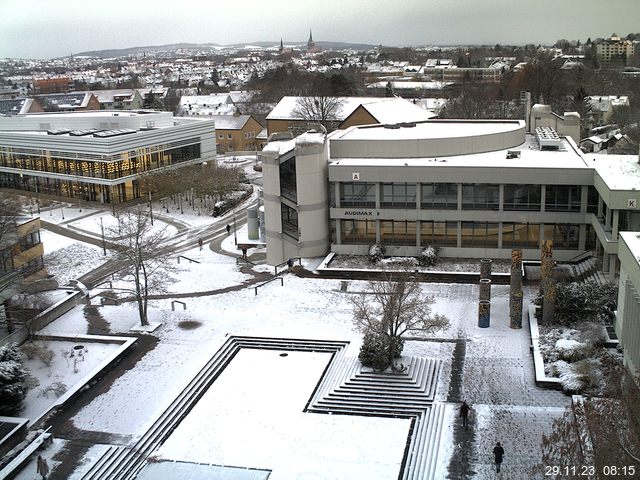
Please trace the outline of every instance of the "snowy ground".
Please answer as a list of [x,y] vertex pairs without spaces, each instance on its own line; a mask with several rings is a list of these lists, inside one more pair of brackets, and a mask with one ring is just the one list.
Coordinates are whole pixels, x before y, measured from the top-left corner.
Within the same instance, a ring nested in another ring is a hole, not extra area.
[[[77,342],[58,340],[35,340],[34,343],[39,347],[52,351],[54,355],[49,366],[36,357],[29,359],[24,356],[24,365],[39,382],[34,388],[30,389],[24,402],[25,409],[19,415],[33,421],[49,410],[59,397],[54,393],[44,391],[55,383],[62,382],[69,390],[78,383],[107,357],[111,353],[118,349],[120,345],[116,343],[97,343]],[[79,345],[83,345],[83,349],[73,349]]]
[[[182,262],[170,288],[173,293],[205,292],[209,294],[179,299],[187,304],[187,310],[171,311],[171,298],[150,301],[150,320],[162,324],[153,334],[160,343],[116,379],[107,391],[94,397],[71,419],[75,429],[118,434],[132,442],[139,438],[231,334],[349,341],[348,354],[357,355],[362,336],[353,326],[349,295],[364,290],[367,282],[348,281],[348,293],[341,292],[341,280],[303,279],[285,273],[283,287],[277,281],[261,287],[256,296],[253,288],[241,285],[250,278],[228,255],[213,252],[206,246],[203,250],[193,249],[183,254],[202,263]],[[396,478],[408,427],[404,420],[305,414],[301,412],[326,362],[322,354],[296,353],[285,359],[265,357],[243,350],[228,366],[201,401],[158,452],[160,458],[273,469],[272,478]],[[435,401],[447,402],[455,339],[467,339],[462,393],[472,406],[472,417],[477,425],[475,470],[477,479],[493,478],[490,450],[497,439],[505,445],[505,472],[511,468],[508,478],[536,478],[527,473],[540,457],[539,438],[569,400],[556,392],[541,391],[534,386],[527,328],[513,330],[508,327],[508,287],[492,286],[491,328],[482,329],[477,326],[478,286],[462,284],[424,284],[424,293],[435,298],[432,311],[448,315],[451,325],[434,336],[447,341],[407,341],[404,354],[434,356],[443,360]],[[112,334],[129,333],[139,322],[134,304],[101,307],[95,297],[91,300]],[[43,333],[86,334],[88,327],[84,306],[78,306],[48,326]],[[456,421],[457,404],[448,404],[438,470],[443,479],[449,463],[456,450],[452,427]],[[172,224],[179,221],[197,228],[205,218],[193,212],[182,214],[169,204]],[[77,254],[68,250],[48,266],[63,271]],[[102,453],[103,447],[92,447],[82,460],[84,469]],[[231,234],[222,244],[223,251],[238,254]],[[311,269],[323,259],[303,259],[306,267]],[[76,221],[79,228],[91,230],[85,223],[92,221],[89,217]],[[58,239],[56,252],[74,247]],[[87,255],[86,272],[95,266]],[[87,246],[94,250],[97,264],[102,250]],[[261,264],[254,271],[274,271]],[[74,208],[65,208],[66,219]],[[246,443],[253,437],[259,443]]]

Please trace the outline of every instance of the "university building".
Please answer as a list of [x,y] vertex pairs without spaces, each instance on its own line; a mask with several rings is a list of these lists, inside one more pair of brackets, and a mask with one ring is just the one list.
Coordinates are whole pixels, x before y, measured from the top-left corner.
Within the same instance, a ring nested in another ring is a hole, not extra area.
[[216,160],[215,124],[212,120],[200,118],[174,118],[170,112],[141,111],[96,111],[32,114],[12,116],[0,116],[0,187],[108,203],[119,203],[141,197],[138,175],[150,171],[173,168]]
[[[442,257],[467,258],[509,258],[512,248],[523,249],[524,259],[539,259],[541,241],[554,240],[554,256],[559,260],[568,260],[586,251],[594,251],[602,260],[603,269],[613,280],[619,269],[618,253],[619,231],[640,230],[639,190],[640,166],[636,156],[602,156],[582,154],[572,138],[558,135],[552,127],[536,127],[536,122],[545,125],[545,119],[533,117],[532,133],[527,132],[526,122],[505,120],[463,121],[436,120],[388,125],[357,126],[329,134],[307,133],[295,139],[270,142],[262,152],[268,263],[276,264],[295,256],[319,256],[330,252],[365,255],[372,244],[380,243],[387,247],[387,255],[417,256],[426,245],[438,247]],[[536,108],[538,117],[545,113]]]

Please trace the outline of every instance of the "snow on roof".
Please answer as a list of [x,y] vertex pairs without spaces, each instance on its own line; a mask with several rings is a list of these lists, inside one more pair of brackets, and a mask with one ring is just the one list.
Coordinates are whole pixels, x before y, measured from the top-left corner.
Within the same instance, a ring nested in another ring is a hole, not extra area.
[[395,101],[372,103],[367,105],[363,105],[362,108],[366,109],[378,122],[384,124],[404,122],[418,122],[428,120],[436,116],[436,114],[423,109],[409,101],[398,99],[403,101]]
[[[480,166],[484,168],[536,168],[565,170],[569,169],[590,169],[590,167],[578,152],[571,148],[567,140],[562,138],[564,150],[539,150],[533,136],[526,135],[524,143],[520,146],[488,152],[453,156],[424,157],[378,158],[373,157],[361,158],[329,158],[331,165],[348,166],[360,166],[401,167],[405,166],[422,167],[426,166],[439,167],[476,167]],[[518,151],[520,156],[513,158],[508,158],[507,151]]]
[[89,92],[80,91],[72,92],[74,94],[82,94],[91,93],[96,96],[96,97],[100,103],[111,103],[115,101],[115,97],[129,97],[127,101],[132,101],[135,94],[135,90],[131,89],[115,89],[111,90],[93,90]]
[[[368,107],[373,104],[379,104],[388,103],[394,105],[401,105],[405,103],[414,106],[407,100],[395,97],[338,97],[342,102],[341,107],[336,114],[336,120],[342,121],[346,119],[358,106],[362,105]],[[296,96],[285,96],[280,101],[266,117],[267,120],[290,120],[295,119],[293,113],[300,97]]]
[[[406,140],[456,138],[502,133],[523,129],[523,121],[488,121],[484,122],[478,121],[437,121],[418,123],[414,126],[399,128],[390,128],[386,125],[357,127],[347,130],[338,138],[344,140]],[[414,108],[424,111],[410,102],[407,102]]]
[[622,237],[624,241],[627,245],[632,254],[640,265],[640,232],[620,232],[620,237]]
[[633,190],[640,189],[640,166],[637,155],[616,155],[586,154],[585,157],[588,163],[594,165],[597,173],[602,179],[610,190]]
[[236,116],[232,115],[212,115],[208,117],[214,120],[217,130],[241,130],[245,125],[250,118],[250,115],[240,115]]

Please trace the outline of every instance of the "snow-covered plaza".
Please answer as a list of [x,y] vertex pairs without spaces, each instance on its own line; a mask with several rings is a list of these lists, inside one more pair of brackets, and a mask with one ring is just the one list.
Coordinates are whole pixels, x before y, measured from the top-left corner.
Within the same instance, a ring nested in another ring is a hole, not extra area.
[[[213,240],[200,251],[196,243],[180,254],[200,263],[181,261],[169,286],[170,294],[150,302],[150,322],[159,326],[151,332],[135,331],[140,322],[134,302],[101,306],[100,295],[105,285],[90,292],[90,305],[79,305],[47,326],[40,334],[83,335],[94,331],[98,319],[102,334],[139,337],[146,340],[123,359],[112,375],[83,393],[67,410],[57,413],[52,430],[55,440],[43,454],[54,468],[52,478],[83,479],[112,452],[128,451],[147,439],[156,421],[172,408],[175,401],[232,336],[242,337],[344,342],[343,356],[346,360],[357,358],[362,336],[353,323],[350,295],[366,290],[366,281],[328,279],[285,273],[282,279],[254,289],[273,269],[263,265],[237,264],[234,236],[224,233],[222,242]],[[140,478],[182,478],[277,479],[371,479],[404,478],[413,430],[410,416],[334,415],[305,411],[333,356],[326,352],[242,348],[218,368],[215,379],[173,423],[172,431],[148,453]],[[531,469],[541,462],[541,435],[550,431],[552,422],[570,403],[570,396],[536,387],[528,329],[509,329],[507,286],[492,286],[491,328],[477,327],[478,288],[474,284],[422,284],[423,294],[436,297],[432,312],[447,315],[451,325],[432,337],[407,340],[401,361],[408,365],[412,357],[426,357],[440,361],[428,407],[438,412],[429,441],[421,449],[431,466],[421,478],[494,478],[492,447],[499,440],[506,450],[502,474],[509,479],[537,478]],[[99,246],[78,243],[49,232],[43,234],[45,249],[52,260],[51,271],[62,270],[80,250],[84,260],[72,268],[75,277],[100,265],[105,258]],[[109,211],[92,213],[86,207],[74,227],[99,234],[92,225]],[[463,398],[471,405],[469,431],[461,429],[457,411]],[[203,226],[202,216],[164,212],[195,229]],[[16,478],[23,480],[34,478],[35,465],[32,461]],[[306,271],[313,272],[323,259],[302,259]],[[176,298],[187,306],[171,309]],[[216,220],[223,227],[231,221],[228,217]],[[74,209],[68,207],[65,211],[68,220]],[[239,227],[237,237],[247,234]]]

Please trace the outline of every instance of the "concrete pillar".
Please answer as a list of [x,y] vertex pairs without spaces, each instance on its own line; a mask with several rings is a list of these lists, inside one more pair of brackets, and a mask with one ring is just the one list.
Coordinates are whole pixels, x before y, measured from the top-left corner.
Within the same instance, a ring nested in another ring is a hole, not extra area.
[[553,277],[554,264],[553,255],[553,240],[544,240],[542,245],[541,254],[541,284],[543,296],[543,313],[542,317],[543,323],[548,325],[553,323],[555,315],[555,310],[556,292],[555,283]]
[[608,280],[614,283],[617,270],[617,256],[615,255],[610,255],[609,262],[609,276]]
[[522,285],[523,281],[522,274],[522,249],[513,249],[511,253],[510,287],[510,302],[509,306],[510,316],[510,327],[515,329],[522,328],[523,293]]
[[483,279],[490,279],[491,277],[491,272],[492,260],[490,259],[485,258],[480,260],[480,278]]

